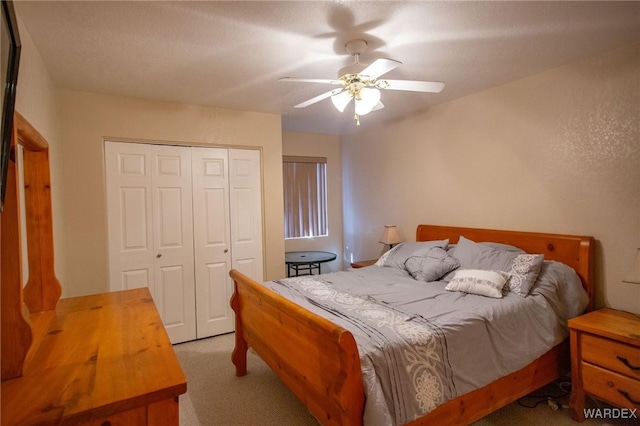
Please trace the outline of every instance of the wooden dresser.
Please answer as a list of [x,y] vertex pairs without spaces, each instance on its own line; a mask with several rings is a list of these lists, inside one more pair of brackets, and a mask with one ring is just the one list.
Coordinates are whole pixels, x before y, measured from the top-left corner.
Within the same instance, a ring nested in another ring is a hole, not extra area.
[[186,392],[186,380],[150,294],[146,288],[59,300],[55,310],[31,316],[34,333],[34,342],[26,360],[22,377],[3,381],[1,389],[2,411],[2,425],[58,424],[63,425],[179,425],[178,396]]
[[[1,425],[94,425],[98,426],[179,425],[178,396],[186,392],[186,380],[149,291],[145,288],[64,299],[60,300],[61,285],[55,275],[48,142],[16,111],[11,149],[12,154],[7,167],[7,181],[5,201],[0,219],[1,334]],[[19,144],[23,149],[24,186],[19,185],[16,149]],[[27,245],[28,281],[24,284],[22,250],[23,240]],[[26,236],[21,232],[21,216],[25,219]],[[24,211],[19,203],[20,193],[24,195]]]
[[585,421],[585,393],[617,407],[631,410],[640,409],[640,316],[610,309],[600,309],[579,317],[569,320],[571,349],[572,387],[570,406],[573,419],[577,421]]

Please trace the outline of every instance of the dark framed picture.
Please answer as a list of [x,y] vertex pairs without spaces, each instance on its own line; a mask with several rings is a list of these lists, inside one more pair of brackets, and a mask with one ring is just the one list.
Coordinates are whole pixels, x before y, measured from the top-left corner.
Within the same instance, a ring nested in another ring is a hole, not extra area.
[[1,60],[2,90],[2,118],[0,148],[0,213],[3,209],[6,189],[7,172],[11,147],[13,120],[20,55],[21,46],[16,17],[12,1],[2,0],[1,41],[1,48],[0,52]]

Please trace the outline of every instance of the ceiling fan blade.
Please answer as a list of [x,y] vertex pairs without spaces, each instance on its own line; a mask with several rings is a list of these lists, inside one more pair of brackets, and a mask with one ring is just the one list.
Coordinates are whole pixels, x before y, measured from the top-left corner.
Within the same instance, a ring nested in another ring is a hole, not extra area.
[[297,108],[303,108],[311,105],[339,93],[343,90],[341,89],[334,89],[332,90],[324,93],[308,100],[304,102],[298,104],[293,107]]
[[386,106],[380,101],[372,108],[371,112],[376,111],[384,108]]
[[359,74],[371,77],[371,78],[375,79],[384,74],[394,69],[403,63],[395,60],[384,58],[378,58],[373,63],[368,66],[361,72]]
[[389,85],[384,89],[389,90],[393,90],[414,91],[423,92],[438,93],[442,91],[444,87],[444,82],[415,81],[407,80],[388,80],[384,79]]
[[300,78],[288,77],[284,77],[279,79],[279,81],[301,82],[316,83],[341,84],[341,80],[322,79]]

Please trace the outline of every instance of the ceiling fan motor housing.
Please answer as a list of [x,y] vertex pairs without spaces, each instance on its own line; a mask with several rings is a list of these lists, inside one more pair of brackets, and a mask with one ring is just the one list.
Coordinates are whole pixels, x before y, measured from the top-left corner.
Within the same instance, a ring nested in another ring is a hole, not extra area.
[[338,73],[338,77],[339,79],[345,76],[352,75],[357,75],[367,67],[359,63],[359,55],[363,53],[366,49],[368,44],[365,40],[361,39],[354,39],[356,40],[351,40],[346,43],[345,46],[347,52],[354,57],[354,63],[339,70]]
[[347,51],[350,55],[358,55],[363,53],[366,49],[368,45],[366,41],[362,39],[357,39],[349,41],[345,44],[345,47]]
[[361,64],[353,64],[348,66],[347,66],[340,69],[337,76],[339,79],[342,77],[349,75],[357,75],[367,67],[367,65]]

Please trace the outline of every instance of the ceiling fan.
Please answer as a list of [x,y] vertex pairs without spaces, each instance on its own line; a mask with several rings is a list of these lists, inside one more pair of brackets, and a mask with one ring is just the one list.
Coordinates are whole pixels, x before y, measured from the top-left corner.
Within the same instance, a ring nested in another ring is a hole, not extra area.
[[360,64],[359,57],[367,48],[367,41],[357,38],[346,43],[345,47],[348,53],[354,57],[354,63],[339,70],[337,79],[320,79],[285,77],[278,80],[284,81],[333,84],[339,87],[319,95],[296,105],[295,108],[304,108],[330,97],[334,105],[341,113],[353,99],[355,112],[354,119],[357,125],[360,125],[359,116],[384,108],[384,104],[380,101],[381,95],[380,90],[394,90],[439,93],[444,87],[444,83],[440,82],[380,79],[381,76],[401,65],[399,61],[383,58],[376,59],[371,65]]

